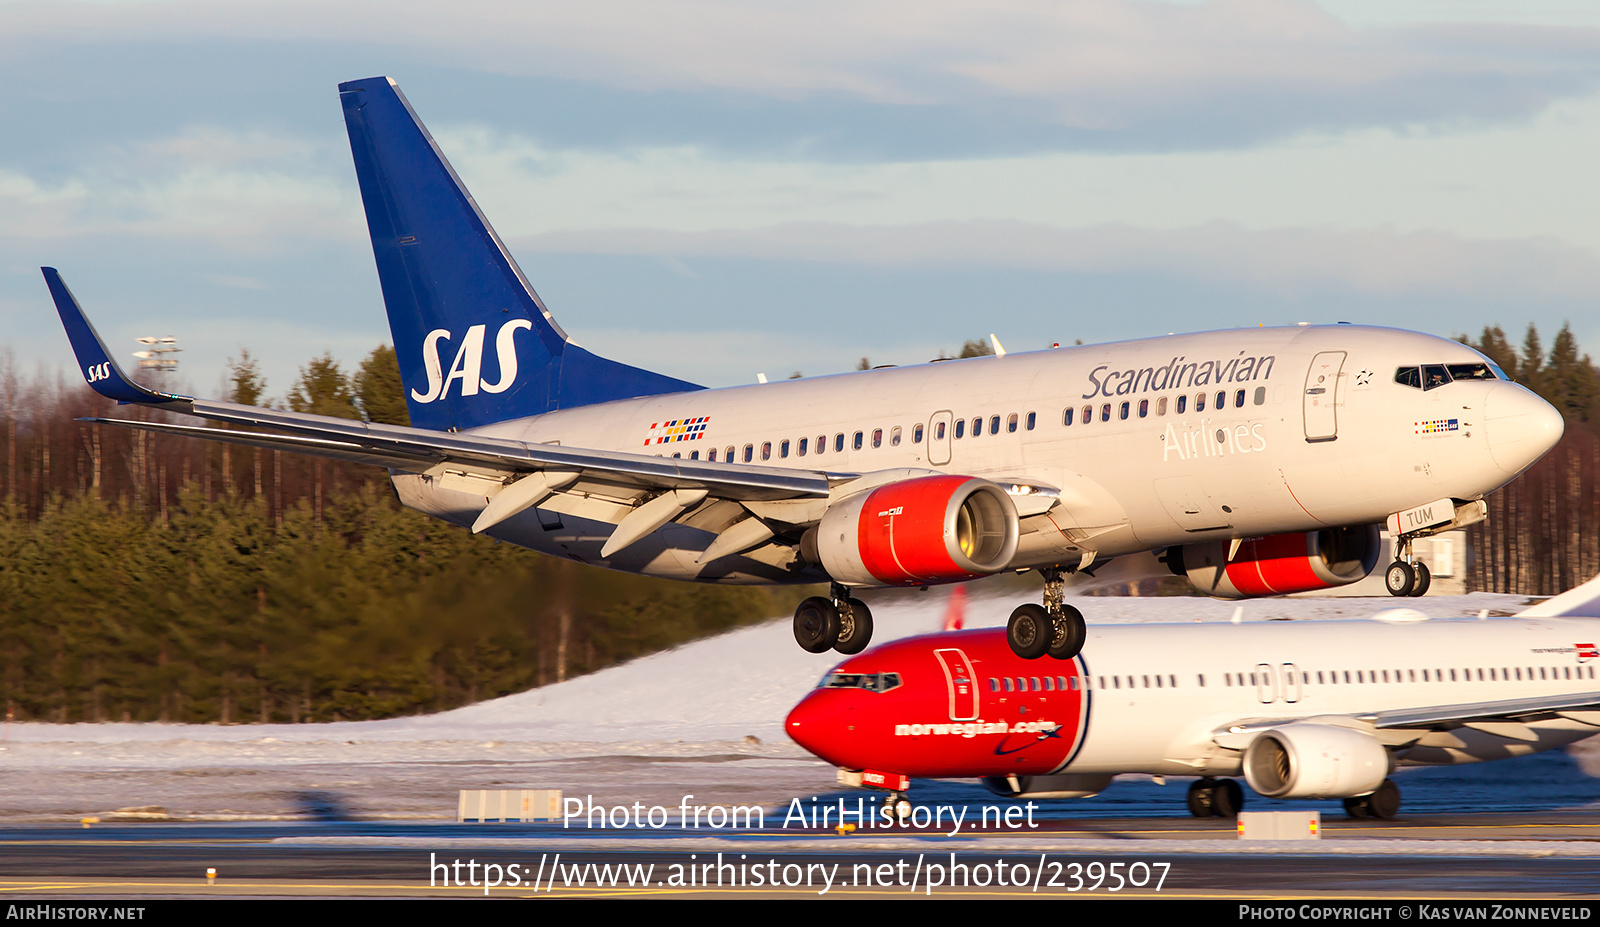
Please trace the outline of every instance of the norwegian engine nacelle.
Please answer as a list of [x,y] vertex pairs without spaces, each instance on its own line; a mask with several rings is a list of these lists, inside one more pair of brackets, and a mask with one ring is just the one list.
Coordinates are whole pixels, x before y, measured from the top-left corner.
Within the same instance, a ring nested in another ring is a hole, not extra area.
[[1066,774],[1062,775],[1024,776],[1011,777],[1001,776],[983,777],[983,784],[991,793],[1007,798],[1066,799],[1091,797],[1102,791],[1111,783],[1113,776],[1109,774]]
[[1198,591],[1221,598],[1251,598],[1330,588],[1357,582],[1372,573],[1382,551],[1378,525],[1323,529],[1319,531],[1277,535],[1243,540],[1231,561],[1228,557],[1230,542],[1226,540],[1168,548],[1166,561],[1173,574],[1186,576]]
[[1299,722],[1264,732],[1252,740],[1243,757],[1244,775],[1251,788],[1265,797],[1321,799],[1353,797],[1373,793],[1392,771],[1388,751],[1377,739],[1361,731],[1337,726]]
[[912,586],[962,581],[1003,570],[1015,555],[1019,533],[1017,510],[1008,495],[995,484],[973,477],[940,475],[904,480],[854,494],[829,507],[815,530],[813,562],[819,562],[835,581],[851,585]]

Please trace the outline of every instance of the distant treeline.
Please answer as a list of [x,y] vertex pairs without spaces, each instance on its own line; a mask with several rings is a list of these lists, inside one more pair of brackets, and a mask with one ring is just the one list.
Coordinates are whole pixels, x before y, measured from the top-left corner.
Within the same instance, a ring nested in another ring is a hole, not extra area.
[[1595,426],[1600,419],[1600,373],[1587,355],[1581,353],[1569,326],[1563,326],[1546,354],[1536,327],[1529,325],[1520,349],[1513,347],[1499,326],[1485,328],[1478,339],[1459,338],[1489,356],[1508,374],[1559,408],[1566,418],[1566,431],[1556,448],[1508,486],[1488,497],[1489,519],[1468,529],[1469,550],[1468,589],[1544,596],[1558,593],[1600,574],[1600,452]]
[[[40,376],[26,383],[10,357],[0,353],[0,412],[5,415],[0,478],[0,699],[14,720],[88,721],[287,722],[366,719],[442,710],[556,681],[789,610],[798,594],[792,590],[716,587],[622,575],[500,544],[400,507],[380,470],[75,422],[85,415],[146,416],[149,410],[113,406],[77,384]],[[311,362],[281,404],[301,410],[404,424],[405,412],[392,351],[381,347],[350,377],[327,356]],[[229,399],[263,404],[264,387],[247,355],[233,364]]]
[[[713,632],[789,610],[798,591],[711,587],[610,573],[493,542],[399,507],[379,470],[77,422],[81,416],[162,417],[146,409],[114,406],[74,380],[40,374],[25,378],[11,354],[0,351],[0,693],[11,718],[60,720],[287,721],[371,718],[440,710],[577,675]],[[1547,353],[1531,325],[1518,350],[1497,326],[1468,342],[1564,411],[1569,425],[1558,447],[1512,485],[1490,497],[1489,521],[1470,529],[1469,589],[1534,594],[1556,593],[1600,573],[1600,445],[1592,425],[1600,414],[1600,374],[1564,327]],[[282,399],[273,401],[247,353],[232,361],[224,399],[399,424],[408,421],[394,351],[380,346],[348,375],[327,355],[310,361]]]
[[375,718],[445,709],[559,680],[778,613],[786,605],[765,589],[711,587],[615,574],[500,544],[399,507],[388,492],[370,484],[329,496],[319,519],[302,499],[275,518],[263,500],[207,500],[191,488],[168,502],[164,521],[90,495],[51,501],[31,519],[16,505],[0,511],[0,695],[17,720],[323,721]]

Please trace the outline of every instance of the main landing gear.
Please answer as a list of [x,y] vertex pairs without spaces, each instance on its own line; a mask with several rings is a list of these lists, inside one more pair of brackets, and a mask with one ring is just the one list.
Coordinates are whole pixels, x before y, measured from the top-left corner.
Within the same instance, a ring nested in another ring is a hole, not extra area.
[[1044,605],[1026,604],[1014,609],[1007,626],[1007,641],[1014,654],[1025,659],[1036,659],[1047,654],[1056,659],[1070,659],[1078,655],[1086,640],[1086,626],[1082,615],[1077,609],[1064,603],[1065,583],[1061,569],[1047,568],[1040,571],[1045,579]]
[[1398,557],[1387,569],[1385,575],[1386,588],[1392,596],[1403,597],[1419,597],[1425,595],[1431,583],[1431,574],[1426,564],[1415,558],[1411,551],[1412,539],[1402,536],[1398,541]]
[[1378,789],[1368,795],[1343,799],[1344,808],[1351,818],[1389,820],[1398,815],[1401,799],[1399,787],[1390,779],[1385,779]]
[[871,639],[873,628],[871,613],[866,604],[849,596],[847,587],[834,582],[830,589],[830,597],[813,596],[804,600],[796,610],[793,620],[794,635],[801,648],[811,653],[822,653],[830,649],[846,655],[859,653],[866,648]]
[[1188,809],[1193,816],[1202,818],[1214,816],[1228,818],[1237,817],[1245,801],[1243,790],[1236,780],[1205,777],[1191,783],[1187,796]]

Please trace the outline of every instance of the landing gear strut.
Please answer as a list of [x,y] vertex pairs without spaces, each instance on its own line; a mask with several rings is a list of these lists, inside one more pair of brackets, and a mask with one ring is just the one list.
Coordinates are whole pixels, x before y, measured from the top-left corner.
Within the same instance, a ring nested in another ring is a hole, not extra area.
[[812,653],[821,653],[831,649],[846,655],[856,654],[865,649],[871,639],[873,631],[872,615],[866,604],[849,596],[847,587],[834,582],[830,589],[830,597],[813,596],[805,599],[796,610],[793,621],[794,636],[801,648]]
[[1044,605],[1026,604],[1014,609],[1007,626],[1007,641],[1014,654],[1025,659],[1036,659],[1046,654],[1057,659],[1070,659],[1078,655],[1086,640],[1086,626],[1080,611],[1064,602],[1065,582],[1060,568],[1047,568],[1040,571],[1045,580]]
[[1402,536],[1398,541],[1397,559],[1389,566],[1385,574],[1386,587],[1391,595],[1399,597],[1419,597],[1425,595],[1431,583],[1431,574],[1426,564],[1415,558],[1411,550],[1412,538]]
[[1191,784],[1187,796],[1188,809],[1193,816],[1202,818],[1214,816],[1228,818],[1236,817],[1242,808],[1244,800],[1243,791],[1236,780],[1204,777]]

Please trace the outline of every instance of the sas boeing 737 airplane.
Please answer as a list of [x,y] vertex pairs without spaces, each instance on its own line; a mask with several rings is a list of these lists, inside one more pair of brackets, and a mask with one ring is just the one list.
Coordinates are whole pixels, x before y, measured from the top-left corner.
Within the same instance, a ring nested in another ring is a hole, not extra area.
[[1341,799],[1352,816],[1390,818],[1399,810],[1400,792],[1389,775],[1396,767],[1474,763],[1550,750],[1600,733],[1600,582],[1599,578],[1508,619],[1431,621],[1413,608],[1386,609],[1367,621],[1095,626],[1084,654],[1066,663],[1039,664],[1012,655],[999,628],[926,635],[885,644],[840,663],[788,716],[785,729],[804,748],[840,768],[841,783],[889,790],[889,806],[899,806],[912,778],[980,778],[998,795],[1021,798],[1081,798],[1101,792],[1119,772],[1200,777],[1188,789],[1188,807],[1195,816],[1236,815],[1245,796],[1235,775],[1268,798]]
[[1469,347],[1431,335],[1347,325],[1232,330],[973,359],[714,390],[602,358],[571,342],[532,288],[394,82],[377,78],[341,84],[340,95],[413,427],[397,427],[231,404],[149,390],[122,373],[55,270],[43,272],[88,384],[107,397],[258,430],[248,431],[108,419],[107,423],[385,466],[403,504],[507,542],[611,569],[711,583],[830,583],[830,596],[809,598],[795,612],[795,637],[806,650],[860,653],[871,637],[871,615],[852,590],[958,582],[1002,571],[1038,570],[1045,579],[1044,603],[1019,606],[1011,620],[1010,645],[1026,657],[1077,655],[1086,635],[1082,616],[1061,602],[1065,575],[1134,551],[1164,550],[1167,564],[1210,595],[1245,597],[1330,587],[1364,578],[1379,559],[1378,525],[1388,519],[1400,543],[1389,581],[1396,595],[1425,591],[1428,573],[1410,555],[1410,539],[1483,518],[1483,496],[1508,482],[1554,445],[1564,429],[1560,414]]

